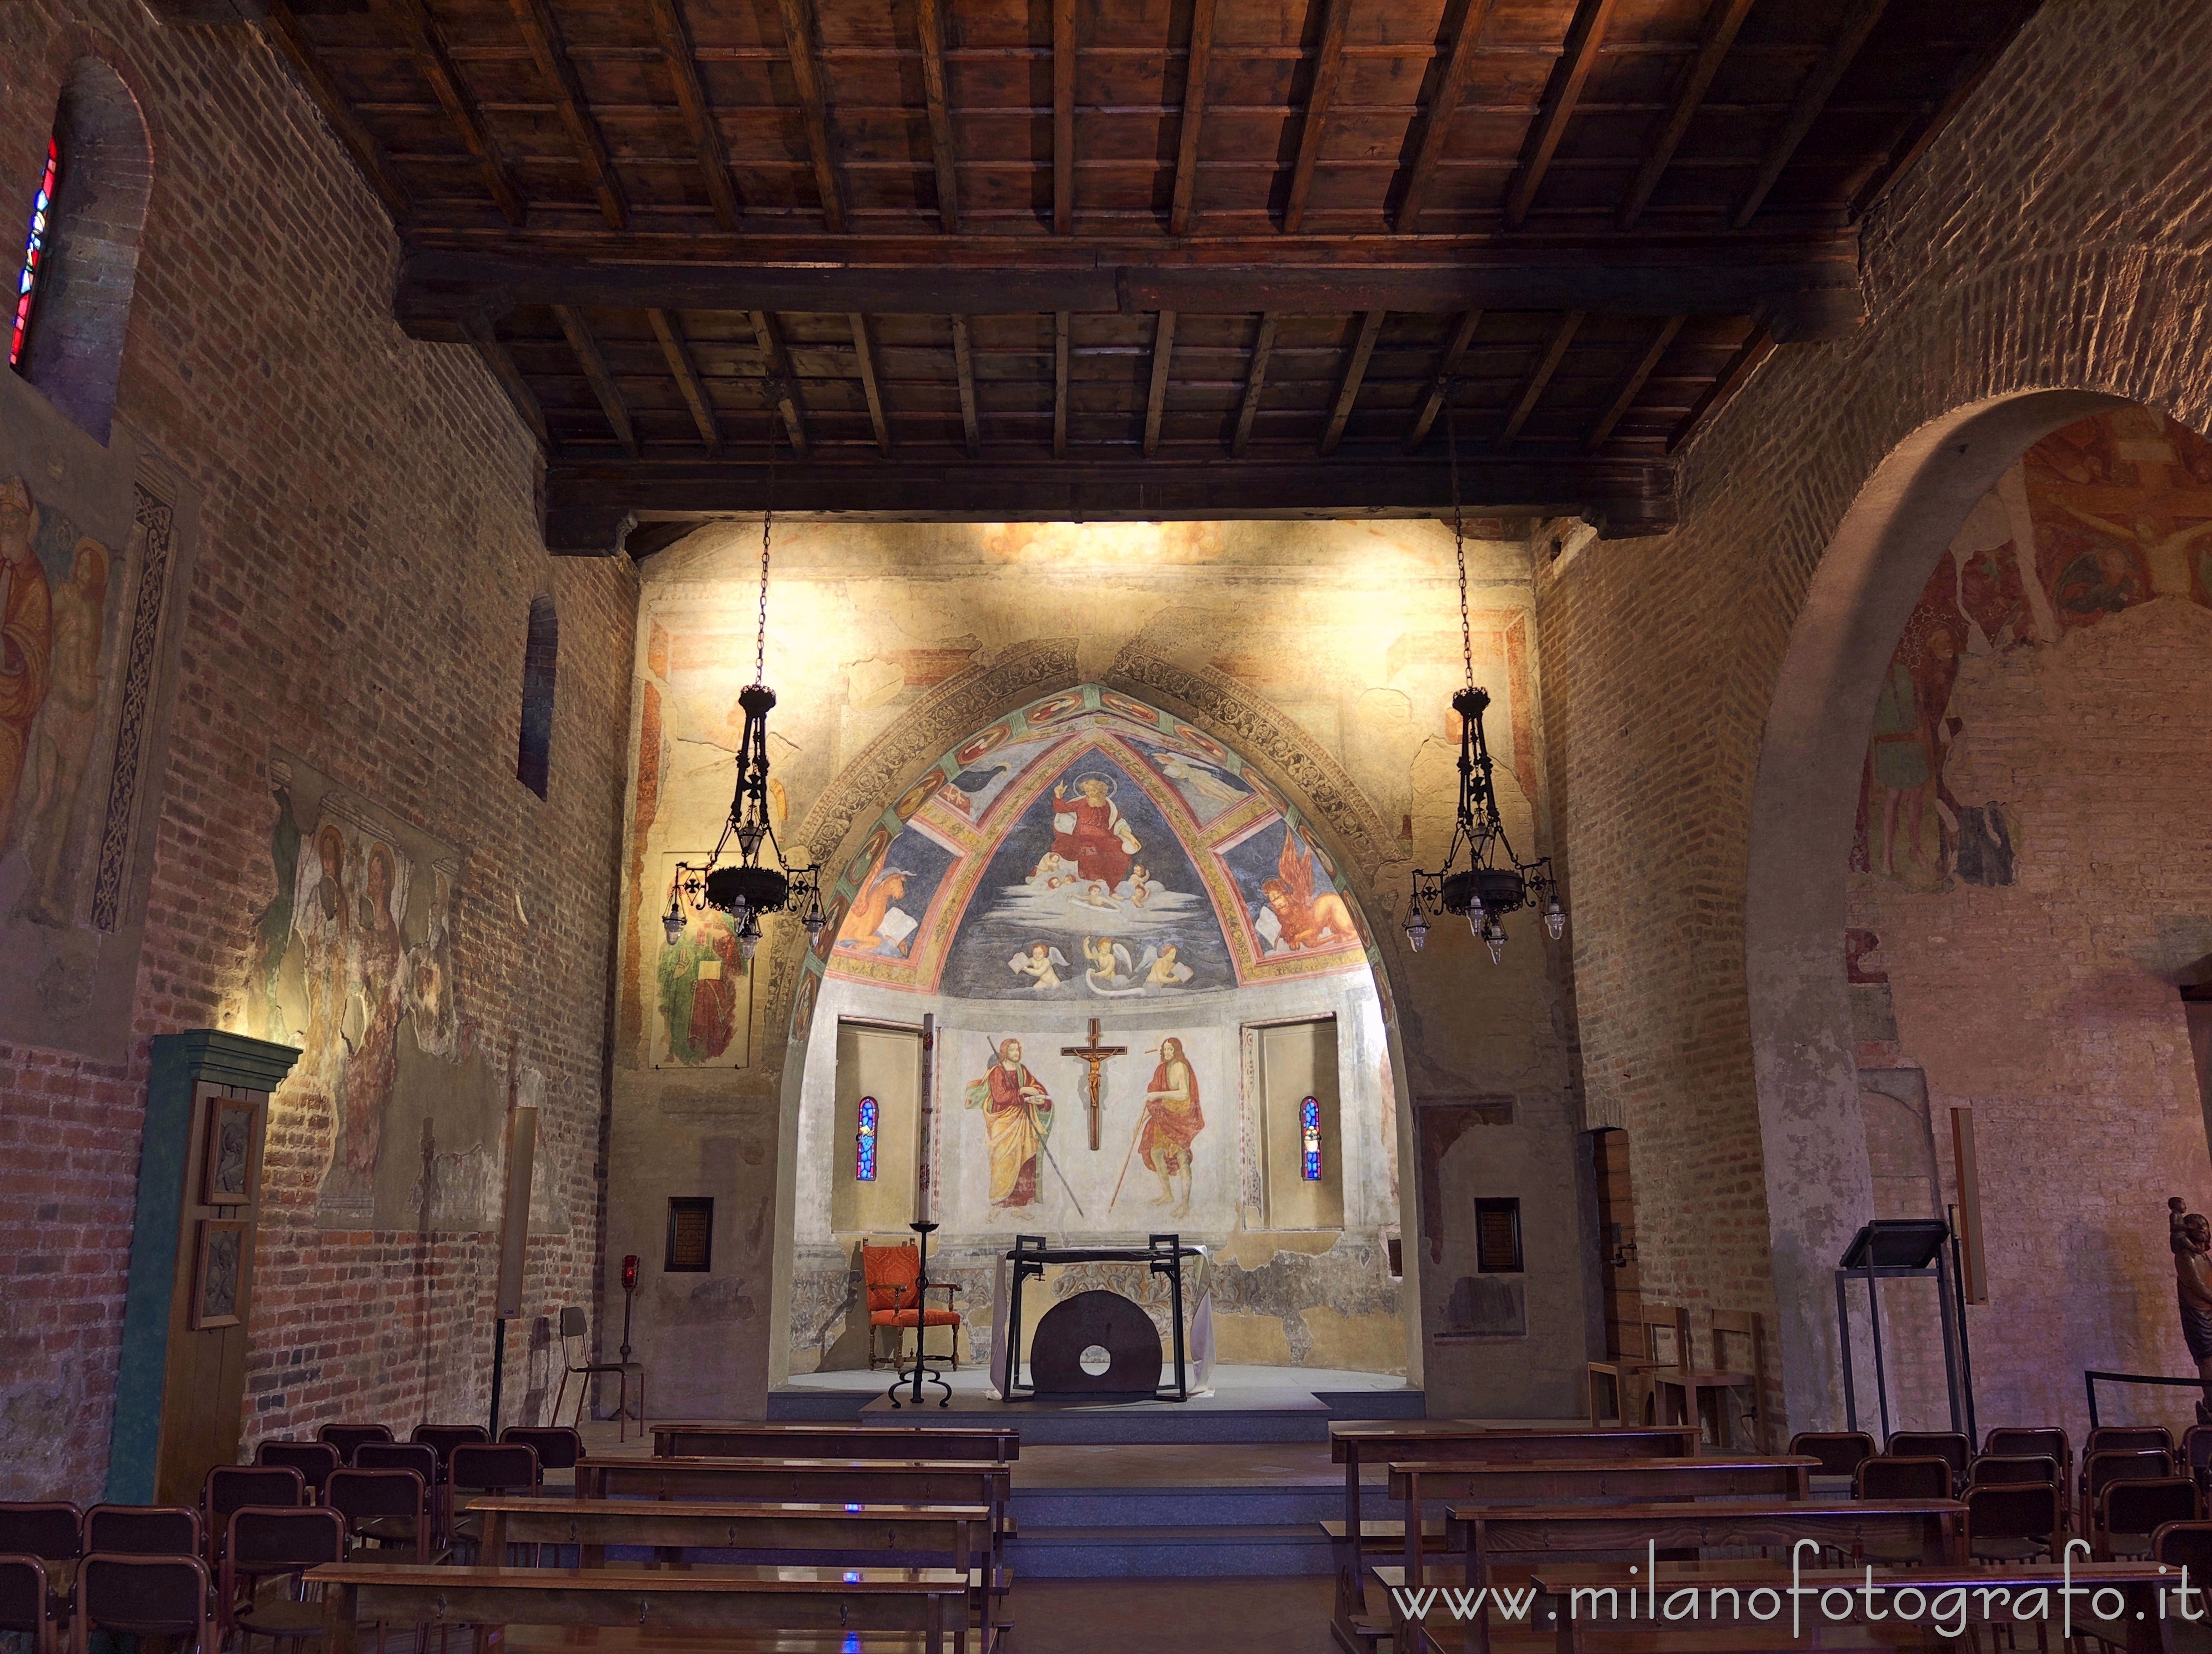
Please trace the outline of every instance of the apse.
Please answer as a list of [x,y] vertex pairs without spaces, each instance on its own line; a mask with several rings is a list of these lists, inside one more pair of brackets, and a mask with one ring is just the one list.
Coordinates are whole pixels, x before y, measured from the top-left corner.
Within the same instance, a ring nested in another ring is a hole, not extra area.
[[[1237,1363],[1402,1371],[1407,1346],[1393,1258],[1399,1223],[1395,1120],[1372,946],[1311,823],[1244,757],[1177,717],[1113,690],[1086,684],[1035,699],[948,749],[890,806],[835,878],[826,928],[797,994],[807,1040],[799,1108],[791,1371],[857,1367],[887,1354],[866,1323],[860,1247],[906,1240],[926,1183],[935,1235],[931,1274],[962,1283],[961,1359],[988,1356],[992,1269],[1018,1234],[1045,1234],[1056,1244],[1137,1244],[1164,1231],[1204,1247],[1219,1359]],[[933,1084],[925,1084],[924,1017],[934,1026]],[[1069,1269],[1056,1290],[1100,1284]],[[1140,1268],[1118,1288],[1146,1292]]]

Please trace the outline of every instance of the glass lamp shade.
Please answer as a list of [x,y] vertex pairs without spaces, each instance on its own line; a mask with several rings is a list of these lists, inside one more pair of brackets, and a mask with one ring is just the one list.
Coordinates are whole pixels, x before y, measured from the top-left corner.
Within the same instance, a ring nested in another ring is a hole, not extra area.
[[681,910],[680,902],[672,899],[671,908],[663,918],[666,945],[672,946],[680,941],[687,922]]
[[1501,923],[1493,920],[1482,935],[1494,964],[1502,964],[1502,956],[1507,936]]
[[1429,927],[1424,916],[1416,912],[1408,921],[1405,927],[1410,946],[1417,953],[1424,949]]
[[1548,935],[1554,942],[1562,937],[1566,921],[1566,914],[1555,896],[1545,913],[1544,921]]

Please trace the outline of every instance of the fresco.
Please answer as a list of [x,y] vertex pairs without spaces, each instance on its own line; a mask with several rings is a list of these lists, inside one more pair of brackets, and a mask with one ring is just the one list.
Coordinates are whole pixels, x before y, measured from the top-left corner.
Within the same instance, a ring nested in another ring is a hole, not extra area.
[[[692,909],[686,903],[686,927],[674,944],[663,944],[655,960],[656,995],[652,1058],[656,1067],[737,1067],[745,1066],[750,1053],[753,978],[727,915],[710,908]],[[671,888],[680,862],[703,866],[708,855],[703,850],[686,856],[664,855],[662,889]]]
[[1973,509],[1915,605],[1878,690],[1863,779],[1851,867],[1920,892],[2013,883],[2018,816],[2011,803],[1978,792],[1960,758],[1972,739],[1954,702],[1965,660],[2053,643],[2139,604],[2168,599],[2212,607],[2212,444],[2172,419],[2138,406],[2098,413],[2042,439]]
[[1277,976],[1364,967],[1366,949],[1326,860],[1279,791],[1205,733],[1124,695],[1090,685],[1048,696],[979,731],[922,772],[869,834],[826,900],[832,927],[808,969],[925,993],[1024,1001],[1167,1000],[1233,990]]

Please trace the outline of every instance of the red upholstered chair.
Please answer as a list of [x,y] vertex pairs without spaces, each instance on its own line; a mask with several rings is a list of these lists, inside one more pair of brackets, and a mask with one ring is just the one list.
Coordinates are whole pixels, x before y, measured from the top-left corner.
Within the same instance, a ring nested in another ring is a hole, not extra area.
[[957,1283],[931,1280],[927,1290],[946,1292],[946,1309],[917,1309],[916,1285],[920,1268],[918,1250],[912,1243],[878,1248],[863,1242],[861,1250],[871,1329],[871,1367],[886,1364],[875,1353],[872,1329],[887,1326],[895,1329],[893,1352],[888,1365],[898,1365],[898,1329],[915,1328],[918,1354],[921,1351],[927,1327],[952,1328],[951,1371],[957,1371],[958,1330],[963,1317],[951,1304]]

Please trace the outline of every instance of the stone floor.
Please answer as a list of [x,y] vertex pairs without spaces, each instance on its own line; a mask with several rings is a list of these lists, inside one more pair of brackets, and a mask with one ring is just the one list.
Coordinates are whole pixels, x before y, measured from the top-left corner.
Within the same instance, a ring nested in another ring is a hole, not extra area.
[[1012,1596],[1016,1628],[1008,1645],[1011,1654],[1327,1654],[1335,1647],[1329,1629],[1333,1582],[1324,1578],[1040,1580],[1018,1584]]

